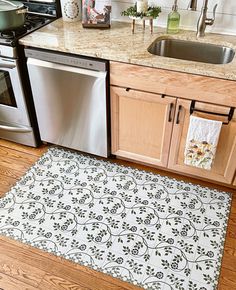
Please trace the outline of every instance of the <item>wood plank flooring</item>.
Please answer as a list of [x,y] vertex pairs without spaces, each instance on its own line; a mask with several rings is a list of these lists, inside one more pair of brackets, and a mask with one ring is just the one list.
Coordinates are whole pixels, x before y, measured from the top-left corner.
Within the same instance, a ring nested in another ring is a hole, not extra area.
[[[48,290],[117,290],[138,290],[139,288],[120,280],[68,261],[23,244],[5,237],[0,237],[0,290],[31,290],[35,289]],[[37,149],[19,145],[0,139],[0,197],[3,196],[43,153],[47,150],[48,146],[44,145]],[[233,198],[231,211],[225,246],[220,279],[218,290],[231,290],[236,289],[236,193]],[[183,180],[233,192],[233,190],[181,176],[146,167],[141,165],[135,165],[129,162],[121,161],[116,162],[126,165],[133,166]]]

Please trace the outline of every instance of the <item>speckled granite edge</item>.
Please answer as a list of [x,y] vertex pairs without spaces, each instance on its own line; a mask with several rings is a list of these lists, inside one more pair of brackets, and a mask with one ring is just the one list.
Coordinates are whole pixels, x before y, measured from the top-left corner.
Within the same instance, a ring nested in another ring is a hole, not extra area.
[[129,23],[123,22],[112,22],[112,29],[89,29],[83,28],[81,22],[67,23],[62,21],[62,19],[58,19],[42,28],[20,39],[20,44],[27,46],[80,55],[105,59],[115,61],[146,66],[155,68],[166,69],[175,71],[195,74],[231,80],[236,80],[236,57],[231,63],[227,64],[219,65],[180,60],[151,55],[147,50],[149,46],[156,38],[167,37],[218,44],[230,47],[236,50],[236,36],[213,34],[206,34],[205,38],[197,39],[194,31],[182,31],[178,34],[174,35],[166,35],[164,28],[155,27],[153,35],[150,34],[148,26],[144,32],[140,25],[136,25],[135,31],[132,35]]

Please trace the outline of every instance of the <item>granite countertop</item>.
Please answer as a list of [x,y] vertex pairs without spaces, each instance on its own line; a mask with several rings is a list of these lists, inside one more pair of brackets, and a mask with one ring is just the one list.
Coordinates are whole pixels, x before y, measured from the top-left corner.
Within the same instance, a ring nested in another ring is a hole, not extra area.
[[[147,25],[144,33],[140,25],[136,25],[134,34],[131,33],[131,28],[129,23],[121,22],[112,22],[111,29],[99,29],[83,28],[81,22],[67,23],[62,21],[62,19],[59,19],[20,39],[20,44],[28,46],[75,54],[134,64],[157,68],[190,73],[214,77],[231,80],[236,80],[236,56],[231,63],[222,65],[208,64],[197,62],[187,61],[164,57],[157,56],[150,54],[147,50],[148,46],[158,37],[166,36],[164,28],[154,27],[154,34],[152,36]],[[168,37],[219,44],[231,47],[236,50],[236,36],[207,33],[205,37],[197,40],[194,31],[182,31],[178,34],[174,35],[168,35]]]

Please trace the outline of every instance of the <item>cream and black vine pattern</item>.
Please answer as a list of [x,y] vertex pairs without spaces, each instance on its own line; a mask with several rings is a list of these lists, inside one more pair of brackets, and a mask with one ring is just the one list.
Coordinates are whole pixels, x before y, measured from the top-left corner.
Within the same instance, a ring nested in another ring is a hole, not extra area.
[[76,262],[104,272],[141,286],[147,289],[166,289],[193,290],[216,289],[231,198],[229,194],[196,185],[189,184],[146,172],[121,166],[56,148],[50,148],[5,197],[0,200],[0,233]]

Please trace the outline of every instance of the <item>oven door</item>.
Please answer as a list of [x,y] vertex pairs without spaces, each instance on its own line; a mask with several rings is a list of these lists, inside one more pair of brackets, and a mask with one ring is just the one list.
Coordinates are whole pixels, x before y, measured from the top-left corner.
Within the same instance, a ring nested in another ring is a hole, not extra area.
[[0,129],[11,131],[24,132],[30,129],[26,126],[30,126],[30,122],[23,92],[20,80],[19,75],[17,60],[8,59],[0,58]]

